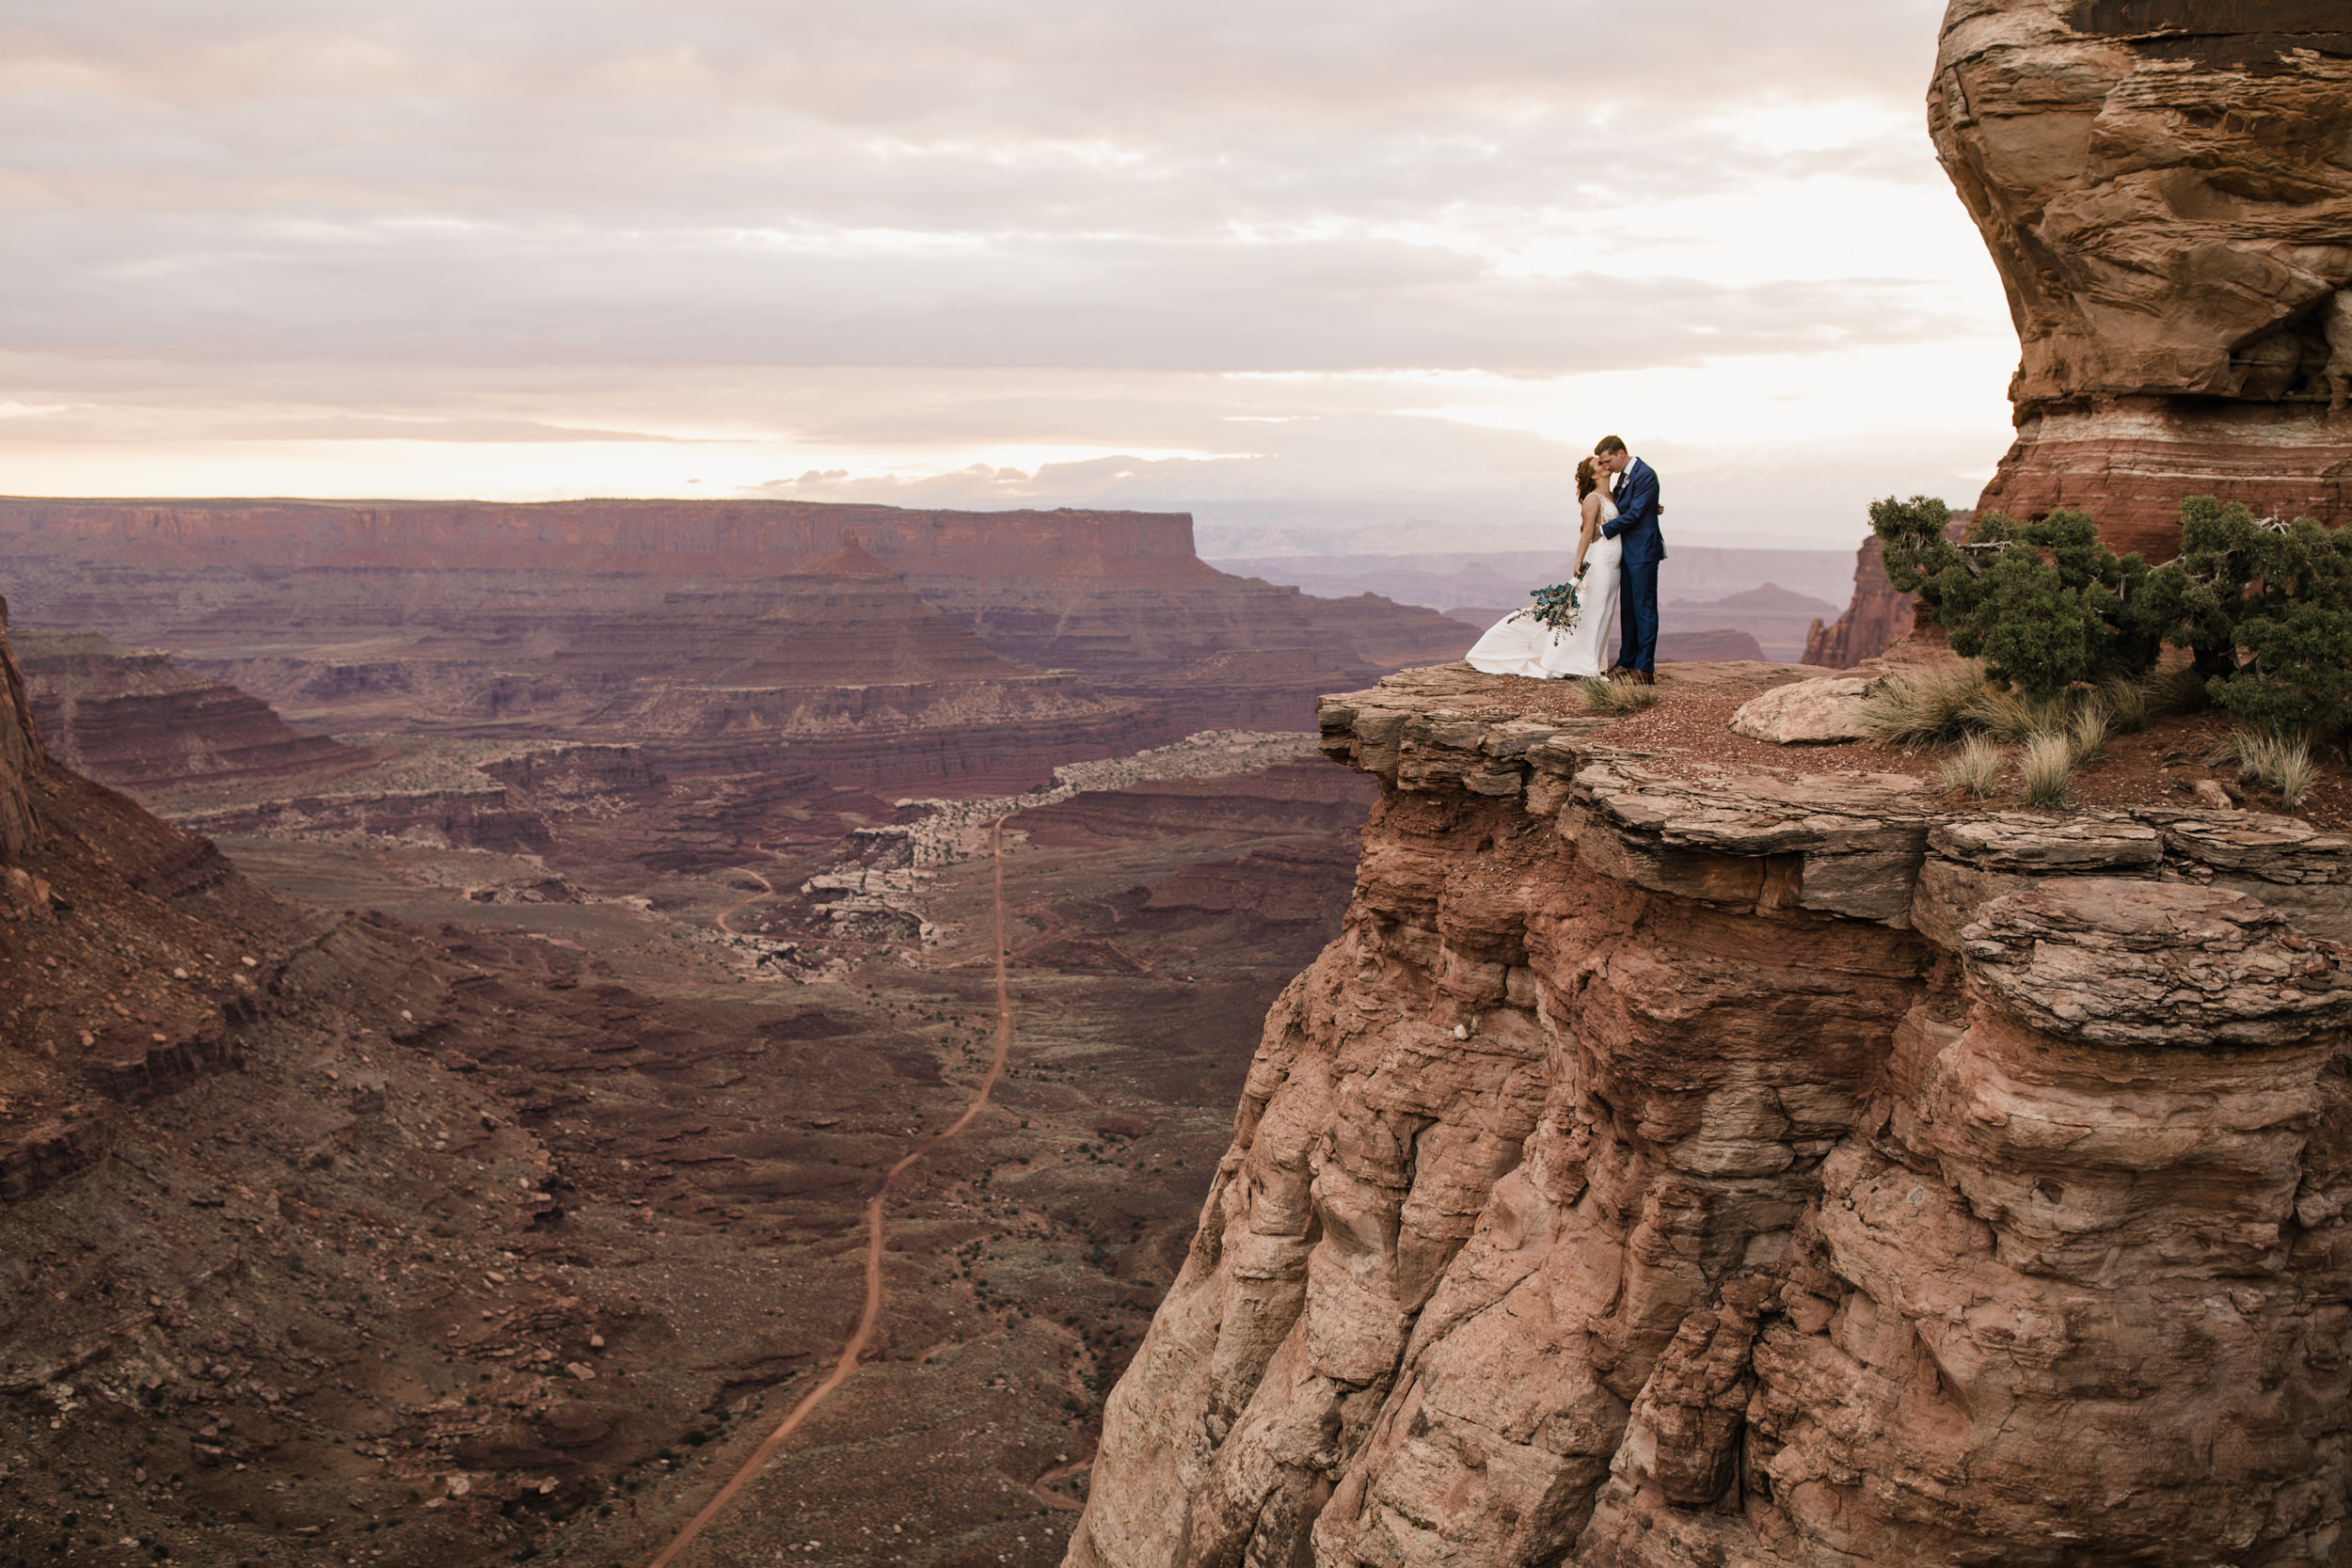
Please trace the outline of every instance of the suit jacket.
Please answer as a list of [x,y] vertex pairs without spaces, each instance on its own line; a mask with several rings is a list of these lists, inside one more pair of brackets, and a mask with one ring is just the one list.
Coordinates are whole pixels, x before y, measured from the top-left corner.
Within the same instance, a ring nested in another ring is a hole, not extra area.
[[1619,517],[1602,527],[1603,536],[1622,539],[1622,562],[1629,565],[1664,561],[1667,555],[1660,525],[1661,507],[1659,478],[1646,463],[1637,458],[1629,466],[1615,499]]

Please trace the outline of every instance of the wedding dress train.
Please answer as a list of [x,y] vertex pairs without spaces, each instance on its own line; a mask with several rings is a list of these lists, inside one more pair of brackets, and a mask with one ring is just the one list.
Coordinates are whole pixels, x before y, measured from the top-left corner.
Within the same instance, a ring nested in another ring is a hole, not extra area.
[[[1617,634],[1622,546],[1616,538],[1597,538],[1586,553],[1582,574],[1577,579],[1580,609],[1577,623],[1566,631],[1556,631],[1541,623],[1531,610],[1515,611],[1488,629],[1466,656],[1474,668],[1486,673],[1541,678],[1562,678],[1602,675],[1609,667],[1611,647]],[[1613,506],[1604,495],[1600,518],[1604,525],[1617,516]]]

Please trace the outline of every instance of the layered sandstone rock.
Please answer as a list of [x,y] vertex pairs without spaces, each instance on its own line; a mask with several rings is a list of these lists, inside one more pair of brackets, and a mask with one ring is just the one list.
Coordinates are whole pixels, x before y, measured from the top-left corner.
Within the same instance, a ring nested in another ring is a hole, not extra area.
[[2185,811],[1956,816],[1909,776],[1751,774],[1610,752],[1585,722],[1520,719],[1510,682],[1454,670],[1414,672],[1324,706],[1326,751],[1381,781],[1343,934],[1274,1008],[1189,1259],[1109,1406],[1091,1500],[1069,1550],[1073,1568],[1214,1564],[2195,1564],[2338,1561],[2352,1473],[2352,1116],[2344,1031],[2352,1016],[2352,841],[2274,817]]
[[1914,628],[1916,596],[1897,592],[1885,575],[1881,543],[1874,537],[1859,546],[1851,600],[1835,623],[1813,622],[1804,642],[1802,663],[1847,670],[1877,656]]
[[124,649],[97,635],[19,626],[12,634],[35,715],[57,761],[117,787],[150,792],[195,783],[258,782],[352,769],[372,761],[368,752],[295,730],[258,698],[181,669],[162,651]]
[[[724,601],[794,581],[861,579],[873,590],[893,578],[996,657],[1038,671],[1073,671],[1109,697],[1154,704],[1146,731],[1062,748],[1044,764],[1175,738],[1202,727],[1311,729],[1314,694],[1399,668],[1459,656],[1473,637],[1438,613],[1369,595],[1336,601],[1214,571],[1194,555],[1189,515],[1087,511],[960,513],[783,502],[590,501],[501,505],[0,500],[0,540],[13,593],[48,623],[159,645],[295,715],[333,709],[337,729],[385,727],[469,705],[500,720],[575,695],[547,665],[569,653],[595,657],[632,635],[643,661],[630,676],[660,677],[691,644],[707,666],[714,641],[694,618]],[[887,619],[802,646],[851,686],[907,684],[881,664],[898,625]]]
[[9,650],[7,601],[0,597],[0,867],[21,859],[33,841],[35,824],[28,785],[33,762],[40,752],[39,734],[24,679]]
[[1952,0],[1929,102],[1936,150],[2000,268],[2023,351],[2012,390],[2020,433],[1981,503],[2023,517],[2068,505],[2092,510],[2118,548],[2166,558],[2177,549],[2179,500],[2200,493],[2245,502],[2259,514],[2352,521],[2352,423],[2344,409],[2352,352],[2352,171],[2340,151],[2352,131],[2352,23],[2332,0]]

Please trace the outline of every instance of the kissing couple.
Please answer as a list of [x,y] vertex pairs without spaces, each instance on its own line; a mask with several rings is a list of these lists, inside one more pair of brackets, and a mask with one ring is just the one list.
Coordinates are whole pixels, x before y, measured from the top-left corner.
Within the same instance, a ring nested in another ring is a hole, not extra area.
[[[1560,590],[1541,591],[1549,611],[1517,610],[1488,629],[1468,654],[1468,662],[1484,673],[1542,678],[1613,676],[1653,685],[1658,627],[1658,568],[1666,556],[1659,520],[1662,510],[1658,475],[1614,435],[1604,437],[1575,470],[1581,522],[1572,579],[1575,610],[1571,619],[1561,614],[1568,596]],[[1604,652],[1612,621],[1619,622],[1618,648],[1613,665]]]

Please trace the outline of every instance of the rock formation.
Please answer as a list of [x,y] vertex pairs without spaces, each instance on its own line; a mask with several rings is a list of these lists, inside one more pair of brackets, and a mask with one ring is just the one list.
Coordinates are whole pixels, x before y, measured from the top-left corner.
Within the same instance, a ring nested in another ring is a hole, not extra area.
[[1324,705],[1325,751],[1381,782],[1343,933],[1274,1007],[1189,1258],[1114,1398],[1071,1568],[1263,1564],[1855,1565],[2341,1561],[2352,1470],[2351,1227],[2352,842],[2281,817],[2186,810],[1957,816],[1910,776],[1765,774],[1609,751],[1585,721],[1526,720],[1508,682],[1454,669],[1412,672]]
[[119,788],[152,791],[184,784],[232,781],[242,784],[351,770],[372,761],[371,753],[324,736],[301,734],[258,698],[181,669],[162,651],[122,649],[101,636],[19,626],[11,632],[37,721],[58,762]]
[[2023,517],[2068,505],[2091,510],[2115,546],[2162,559],[2177,551],[2179,500],[2200,493],[2245,502],[2259,515],[2311,515],[2333,526],[2352,519],[2352,429],[2342,407],[2352,367],[2352,170],[2340,150],[2352,134],[2352,20],[2331,0],[1953,0],[1946,17],[1929,110],[1937,152],[1999,266],[2024,353],[2011,390],[2019,434],[1980,503]]
[[[1189,516],[1124,513],[950,513],[781,502],[579,501],[531,506],[0,500],[0,545],[20,606],[48,624],[167,647],[184,663],[273,702],[298,722],[331,713],[338,731],[456,723],[524,726],[539,705],[575,713],[580,693],[563,673],[593,669],[611,689],[666,677],[675,655],[712,671],[728,660],[727,641],[761,630],[696,620],[739,612],[757,596],[805,603],[816,585],[841,597],[820,641],[803,638],[797,652],[820,655],[834,685],[870,689],[869,704],[903,705],[879,693],[909,680],[890,665],[910,650],[963,661],[994,655],[996,675],[1029,683],[1000,693],[1014,722],[1089,713],[1066,745],[1041,733],[1021,780],[1003,775],[1009,753],[970,769],[950,758],[907,784],[935,786],[971,771],[976,788],[1033,782],[1057,762],[1170,740],[1203,727],[1310,729],[1314,694],[1411,664],[1457,657],[1471,639],[1440,614],[1367,595],[1337,602],[1211,570],[1194,555]],[[675,724],[757,736],[775,717],[737,711],[693,716],[664,707]],[[970,635],[946,640],[946,624],[908,641],[923,606]],[[862,594],[881,621],[855,626],[848,599]],[[620,673],[617,639],[627,637],[640,662]]]
[[0,867],[20,860],[31,845],[36,828],[27,784],[40,744],[25,682],[8,648],[7,601],[0,597]]
[[1661,612],[1663,625],[1680,628],[1724,627],[1750,634],[1761,652],[1735,657],[1783,661],[1796,657],[1804,645],[1809,625],[1835,609],[1835,604],[1787,589],[1770,581],[1712,600],[1678,598],[1667,602]]
[[1804,641],[1801,662],[1838,669],[1848,669],[1880,654],[1913,628],[1916,597],[1896,591],[1884,573],[1882,546],[1874,536],[1859,547],[1852,596],[1845,611],[1831,625],[1815,620]]

